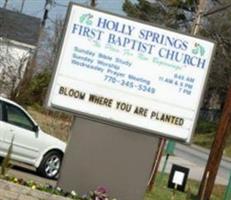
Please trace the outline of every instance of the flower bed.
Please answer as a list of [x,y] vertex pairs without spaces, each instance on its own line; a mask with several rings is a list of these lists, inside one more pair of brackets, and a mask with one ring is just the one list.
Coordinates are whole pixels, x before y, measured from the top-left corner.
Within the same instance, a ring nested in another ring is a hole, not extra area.
[[78,193],[74,191],[68,192],[63,191],[61,188],[57,187],[53,187],[53,186],[48,184],[44,185],[39,184],[33,181],[26,181],[22,179],[18,179],[15,177],[8,176],[4,176],[0,179],[7,181],[30,188],[30,190],[37,190],[48,193],[48,194],[52,195],[56,195],[64,197],[71,199],[80,200],[117,200],[115,199],[110,199],[105,188],[104,187],[100,187],[95,190],[96,191],[90,191],[88,194],[80,196]]

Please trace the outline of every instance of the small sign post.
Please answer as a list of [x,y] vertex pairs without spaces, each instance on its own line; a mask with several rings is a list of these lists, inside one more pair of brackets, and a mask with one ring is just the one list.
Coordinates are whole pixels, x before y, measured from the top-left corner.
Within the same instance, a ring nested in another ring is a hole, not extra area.
[[173,140],[168,140],[168,141],[166,149],[166,154],[168,154],[173,155],[174,153],[176,142]]
[[185,187],[186,185],[189,172],[189,168],[185,168],[185,167],[174,164],[173,163],[172,167],[169,177],[168,183],[168,187],[174,189],[176,189],[183,192],[185,191]]
[[164,175],[164,174],[167,164],[168,159],[170,155],[174,154],[174,153],[176,142],[172,140],[168,140],[167,146],[165,151],[166,155],[166,156],[163,166],[160,176],[159,180],[161,183]]

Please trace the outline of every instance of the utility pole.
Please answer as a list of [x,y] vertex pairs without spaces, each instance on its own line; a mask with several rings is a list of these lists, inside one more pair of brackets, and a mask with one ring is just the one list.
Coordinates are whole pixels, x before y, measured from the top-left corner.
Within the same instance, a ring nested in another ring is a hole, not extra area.
[[96,0],[91,0],[91,7],[96,7]]
[[20,13],[24,12],[23,11],[24,5],[26,0],[22,0],[21,8],[20,9]]
[[228,91],[223,109],[222,115],[217,129],[214,141],[212,146],[207,164],[200,187],[198,195],[200,200],[209,200],[211,195],[215,180],[217,173],[222,157],[223,151],[225,146],[225,142],[229,134],[229,130],[231,126],[231,86]]
[[[218,126],[213,144],[210,153],[205,170],[203,176],[199,190],[198,195],[199,200],[209,200],[212,193],[212,192],[217,174],[222,157],[223,151],[225,146],[225,142],[228,136],[230,126],[231,118],[231,86],[228,91],[222,115]],[[193,24],[193,28],[191,34],[195,35],[199,32],[201,24],[201,18],[205,15],[204,11],[206,6],[207,0],[201,0],[199,4],[196,18]],[[229,5],[224,8],[225,9],[229,7]]]
[[48,18],[48,14],[50,9],[52,5],[53,0],[46,0],[44,7],[45,10],[44,13],[42,21],[42,23],[41,23],[43,27],[45,26],[47,18]]
[[[17,93],[24,91],[24,88],[26,88],[28,84],[28,81],[30,81],[32,77],[33,71],[36,65],[36,60],[38,49],[39,48],[35,48],[33,51],[33,53],[32,57],[30,61],[27,65],[26,70],[24,74],[24,78],[20,81],[17,87]],[[38,32],[39,37],[39,39],[41,35],[47,19],[48,17],[48,13],[53,1],[54,0],[45,0],[44,10],[44,14],[42,20],[39,30],[39,34]],[[23,1],[21,7],[21,12],[24,6],[25,0],[21,0]],[[14,98],[16,98],[17,94],[16,94]]]
[[3,8],[6,8],[9,0],[5,0],[5,2],[3,6]]
[[[217,173],[221,160],[226,139],[228,135],[228,130],[230,126],[231,106],[231,86],[228,92],[228,93],[223,111],[214,140],[207,163],[203,176],[199,190],[198,195],[199,200],[209,200],[211,195]],[[191,34],[196,35],[197,35],[200,29],[201,23],[201,19],[205,13],[205,9],[207,2],[207,0],[200,0],[199,4],[196,18],[193,24],[193,28],[192,29]]]

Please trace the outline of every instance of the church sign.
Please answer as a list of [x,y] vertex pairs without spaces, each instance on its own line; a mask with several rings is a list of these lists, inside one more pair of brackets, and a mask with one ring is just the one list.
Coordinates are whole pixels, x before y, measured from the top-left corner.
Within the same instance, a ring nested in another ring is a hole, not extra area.
[[66,22],[66,27],[49,95],[47,103],[49,107],[67,111],[80,115],[147,132],[188,142],[190,141],[195,125],[210,63],[214,50],[214,43],[209,41],[151,25],[88,8],[75,4],[71,4]]

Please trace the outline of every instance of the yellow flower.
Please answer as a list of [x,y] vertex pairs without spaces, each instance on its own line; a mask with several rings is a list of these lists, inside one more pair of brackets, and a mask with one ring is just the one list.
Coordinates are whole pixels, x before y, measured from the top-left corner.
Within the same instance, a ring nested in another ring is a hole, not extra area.
[[18,181],[17,177],[16,179],[15,177],[13,180],[14,183],[17,183]]
[[32,187],[31,187],[33,190],[36,189],[36,185],[32,185]]

